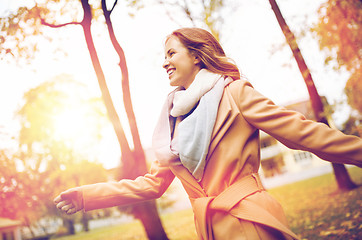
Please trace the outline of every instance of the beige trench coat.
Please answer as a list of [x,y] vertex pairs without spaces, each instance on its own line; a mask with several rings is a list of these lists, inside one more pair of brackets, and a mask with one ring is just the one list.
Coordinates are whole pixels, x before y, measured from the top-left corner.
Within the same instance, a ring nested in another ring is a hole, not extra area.
[[94,209],[131,204],[146,200],[160,197],[166,190],[176,175],[181,181],[190,198],[195,216],[195,224],[199,239],[297,239],[296,235],[289,230],[282,208],[262,187],[257,174],[260,164],[259,128],[269,134],[290,148],[309,151],[328,161],[362,166],[362,140],[357,137],[345,135],[338,131],[331,129],[326,125],[308,120],[301,114],[275,105],[269,100],[254,90],[248,81],[236,80],[225,87],[224,93],[221,100],[207,159],[207,163],[202,181],[197,183],[187,169],[180,165],[168,167],[160,166],[156,160],[153,164],[149,173],[134,180],[122,180],[118,182],[93,184],[80,187],[83,193],[83,204],[86,211]]

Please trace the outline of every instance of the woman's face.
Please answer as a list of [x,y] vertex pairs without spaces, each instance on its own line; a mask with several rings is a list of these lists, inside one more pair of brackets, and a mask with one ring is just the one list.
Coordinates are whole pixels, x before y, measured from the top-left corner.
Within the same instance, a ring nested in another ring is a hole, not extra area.
[[169,77],[171,86],[181,86],[185,88],[185,89],[189,87],[198,72],[199,72],[200,68],[197,64],[200,62],[198,58],[192,55],[185,46],[181,43],[177,37],[172,36],[166,41],[165,48],[165,61],[162,68],[165,68]]

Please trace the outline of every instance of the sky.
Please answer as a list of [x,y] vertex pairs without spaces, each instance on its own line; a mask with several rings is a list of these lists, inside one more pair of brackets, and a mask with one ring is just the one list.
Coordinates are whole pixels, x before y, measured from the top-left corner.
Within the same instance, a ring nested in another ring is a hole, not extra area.
[[[246,1],[242,0],[239,7],[230,12],[223,28],[221,43],[227,55],[232,58],[256,89],[277,104],[284,105],[302,100],[308,99],[308,93],[304,82],[278,24],[268,2],[263,0]],[[129,71],[131,95],[142,142],[145,148],[150,147],[154,127],[167,93],[173,89],[168,84],[168,77],[162,66],[164,58],[163,45],[166,36],[179,26],[191,26],[187,20],[181,20],[177,23],[171,21],[164,8],[156,5],[149,5],[137,11],[132,10],[134,17],[129,16],[130,9],[120,0],[119,5],[111,15],[117,37],[125,53]],[[67,49],[68,57],[64,59],[50,51],[52,44],[44,43],[42,47],[44,49],[29,67],[21,67],[3,62],[0,65],[0,131],[8,133],[0,138],[5,146],[11,146],[12,142],[6,138],[19,128],[13,113],[23,104],[22,96],[29,89],[60,74],[65,73],[72,75],[76,80],[86,83],[95,94],[99,94],[99,88],[80,27],[70,27],[53,33],[62,38],[63,49]],[[323,55],[319,50],[317,40],[308,35],[299,42],[302,53],[311,72],[319,93],[327,97],[329,104],[344,99],[343,90],[348,75],[334,72],[331,67],[325,67]],[[114,53],[107,37],[102,31],[94,29],[96,45],[114,103],[123,123],[126,126],[122,104],[120,72],[117,57]],[[324,0],[279,0],[278,4],[292,31],[297,33],[317,20],[317,9]],[[104,141],[100,157],[106,168],[116,167],[120,154],[118,145],[112,129],[108,129],[109,136]],[[2,16],[15,7],[15,1],[0,0],[0,12]],[[346,119],[346,114],[336,113],[334,117],[337,124]],[[180,17],[174,13],[169,13],[174,17]],[[280,48],[274,55],[270,53]]]

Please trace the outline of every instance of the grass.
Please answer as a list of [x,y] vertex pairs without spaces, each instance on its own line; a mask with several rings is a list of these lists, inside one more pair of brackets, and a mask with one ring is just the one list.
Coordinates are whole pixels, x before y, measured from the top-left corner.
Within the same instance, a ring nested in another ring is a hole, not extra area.
[[362,170],[355,167],[347,169],[353,181],[361,187],[347,192],[337,192],[337,185],[333,174],[328,174],[321,176],[271,189],[269,191],[282,205],[287,215],[288,221],[292,230],[296,233],[303,239],[313,240],[322,239],[334,240],[357,239],[362,239]]
[[[286,185],[268,190],[283,206],[287,216],[291,229],[303,239],[313,240],[322,239],[334,240],[351,239],[362,239],[362,186],[351,191],[345,192],[337,192],[337,187],[333,174],[328,174]],[[115,226],[106,227],[92,230],[86,233],[83,232],[76,235],[57,238],[57,240],[102,240],[100,239],[116,240],[147,239],[146,235],[141,224],[137,221],[131,223]],[[193,210],[189,209],[161,216],[165,230],[171,240],[175,240],[196,239],[196,233],[194,227],[192,211]],[[362,185],[362,169],[354,167],[348,169],[351,177],[356,184]]]
[[[139,221],[134,221],[134,222],[106,227],[92,230],[88,232],[81,232],[76,234],[72,236],[66,236],[59,238],[51,238],[58,240],[125,240],[146,240],[148,239],[142,225]],[[169,238],[173,240],[177,240],[196,239],[197,237],[193,221],[193,214],[191,209],[187,209],[173,213],[166,214],[161,216],[162,221],[166,232]]]

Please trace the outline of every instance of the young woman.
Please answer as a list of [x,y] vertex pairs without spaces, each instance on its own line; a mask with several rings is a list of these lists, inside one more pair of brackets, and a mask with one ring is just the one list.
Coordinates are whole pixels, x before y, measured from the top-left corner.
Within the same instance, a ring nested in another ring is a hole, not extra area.
[[168,97],[155,130],[153,145],[157,158],[153,163],[149,173],[134,180],[122,180],[118,182],[87,185],[70,189],[60,194],[55,200],[57,207],[68,214],[72,214],[82,209],[89,210],[130,204],[160,197],[166,190],[176,175],[180,179],[190,199],[195,217],[196,230],[200,239],[297,239],[296,235],[289,229],[281,206],[264,190],[258,175],[260,160],[259,129],[269,134],[290,148],[309,151],[330,162],[352,164],[362,167],[362,140],[358,137],[346,135],[323,124],[307,120],[299,113],[277,106],[253,89],[249,82],[240,78],[239,70],[226,56],[218,41],[207,31],[196,28],[184,28],[174,31],[165,41],[165,61],[163,65],[168,74],[171,86],[178,86]]

